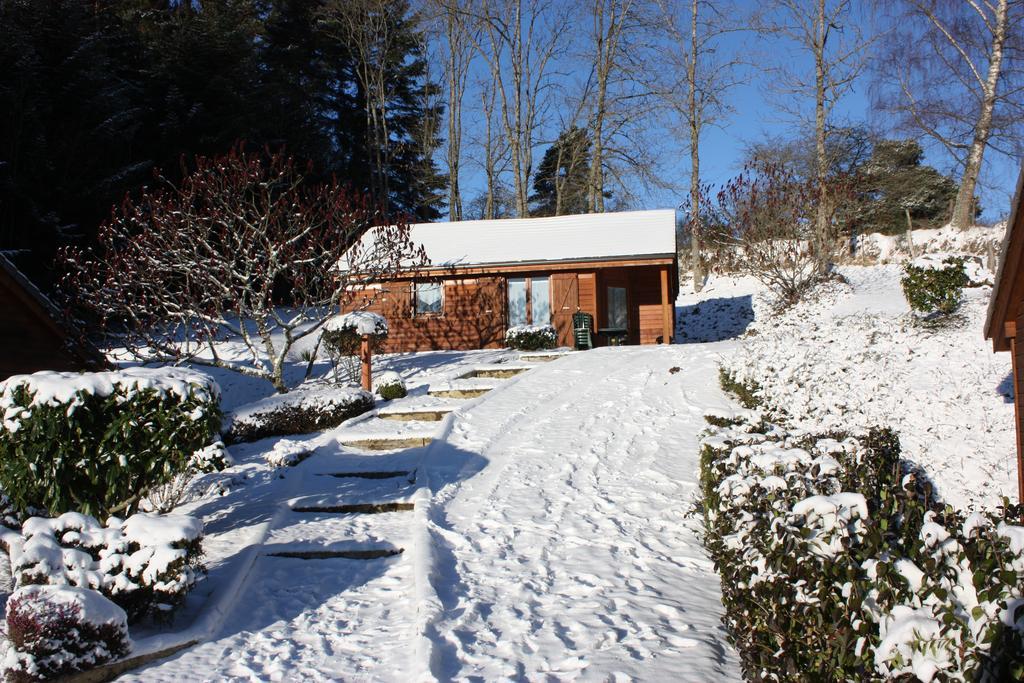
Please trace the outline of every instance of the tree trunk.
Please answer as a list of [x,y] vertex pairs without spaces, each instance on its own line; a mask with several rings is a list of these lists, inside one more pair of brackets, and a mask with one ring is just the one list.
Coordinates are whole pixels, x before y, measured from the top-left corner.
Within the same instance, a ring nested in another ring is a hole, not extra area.
[[690,134],[690,158],[691,162],[690,195],[691,217],[690,215],[691,249],[690,258],[694,292],[698,293],[702,290],[704,273],[701,257],[702,224],[699,155],[700,124],[696,93],[696,71],[698,48],[698,0],[691,0],[691,38],[690,53],[687,65],[689,126]]
[[991,125],[1007,35],[1008,0],[999,0],[994,19],[990,61],[987,75],[982,91],[982,102],[964,172],[958,192],[952,218],[952,225],[964,229],[973,224],[974,218],[973,211],[975,191],[991,129]]
[[816,0],[816,7],[814,48],[815,62],[815,143],[817,194],[818,200],[816,209],[815,226],[816,254],[819,272],[823,272],[827,269],[829,257],[829,232],[826,187],[826,180],[828,165],[826,146],[825,77],[825,47],[828,35],[825,17],[825,0]]

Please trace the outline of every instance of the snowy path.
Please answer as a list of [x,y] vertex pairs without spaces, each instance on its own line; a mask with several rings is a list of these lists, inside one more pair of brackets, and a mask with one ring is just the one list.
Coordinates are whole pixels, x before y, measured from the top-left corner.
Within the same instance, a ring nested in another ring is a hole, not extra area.
[[[266,681],[473,679],[739,680],[737,665],[720,627],[719,583],[699,544],[697,519],[687,517],[698,474],[697,436],[705,409],[727,405],[717,386],[717,360],[725,345],[607,349],[571,355],[507,380],[487,380],[496,390],[475,401],[447,401],[456,411],[441,423],[359,419],[308,440],[317,452],[263,493],[261,518],[273,517],[239,600],[214,637],[176,656],[126,676],[123,680],[156,681],[199,680]],[[358,438],[413,435],[439,438],[431,446],[380,454],[355,452],[344,443]],[[416,501],[416,510],[367,515],[295,512],[292,507],[311,503],[322,505]],[[275,558],[273,551],[404,548],[399,556],[369,560]],[[337,479],[328,473],[417,470],[417,478]],[[421,395],[404,405],[437,407],[437,400]],[[482,380],[455,380],[455,387]]]
[[[697,519],[686,517],[698,477],[697,437],[705,409],[727,405],[717,388],[717,359],[722,346],[702,346],[605,349],[573,356],[531,371],[530,377],[494,395],[474,409],[457,417],[446,448],[482,457],[481,472],[441,489],[435,501],[433,519],[439,566],[434,580],[444,607],[430,633],[436,647],[434,673],[440,679],[536,679],[544,676],[608,680],[739,680],[737,664],[720,627],[719,581],[696,536]],[[431,472],[441,469],[451,453],[439,447],[430,455]]]

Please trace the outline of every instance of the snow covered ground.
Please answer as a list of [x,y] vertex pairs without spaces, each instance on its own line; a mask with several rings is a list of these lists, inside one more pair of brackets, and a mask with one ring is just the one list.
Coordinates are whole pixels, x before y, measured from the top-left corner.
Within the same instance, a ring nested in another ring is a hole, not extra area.
[[[191,594],[176,637],[199,637],[203,643],[126,676],[122,680],[492,680],[497,678],[737,680],[739,668],[722,632],[718,580],[700,545],[697,518],[688,517],[697,475],[697,437],[705,410],[729,406],[716,384],[717,362],[730,344],[606,349],[530,364],[507,351],[411,355],[386,358],[386,366],[403,372],[411,396],[390,402],[385,411],[454,411],[439,422],[384,420],[369,413],[321,434],[289,438],[281,448],[314,452],[293,468],[271,468],[265,460],[280,438],[231,448],[238,466],[208,478],[207,484],[225,494],[204,496],[179,510],[205,519],[208,578]],[[372,452],[352,445],[354,441],[384,438],[433,439],[429,444]],[[491,392],[472,400],[432,397],[431,389],[493,386]],[[531,368],[510,378],[464,377],[474,369]],[[353,552],[381,554],[377,559],[303,559],[295,555]],[[134,634],[138,652],[170,642],[167,634]],[[341,505],[390,505],[378,514],[349,513]],[[396,475],[372,480],[350,475],[371,472]]]
[[902,266],[894,265],[840,267],[847,284],[831,283],[781,316],[771,317],[761,287],[750,278],[716,278],[702,294],[681,296],[681,323],[689,338],[713,339],[743,331],[740,351],[726,359],[725,365],[743,378],[759,383],[767,399],[788,412],[796,426],[817,430],[889,425],[898,431],[905,457],[923,468],[944,500],[964,510],[977,506],[995,507],[1003,496],[1016,498],[1015,441],[1009,354],[994,354],[982,333],[991,287],[964,289],[964,305],[951,325],[936,329],[913,321],[900,286]]

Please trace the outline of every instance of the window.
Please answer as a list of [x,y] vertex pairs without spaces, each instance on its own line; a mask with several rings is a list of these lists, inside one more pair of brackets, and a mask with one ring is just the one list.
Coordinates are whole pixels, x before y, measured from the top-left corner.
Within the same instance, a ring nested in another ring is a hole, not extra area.
[[607,287],[607,319],[609,328],[618,329],[628,329],[627,291],[626,288],[622,287]]
[[417,315],[424,314],[433,314],[438,315],[443,312],[443,284],[436,282],[421,282],[415,284],[415,312]]
[[509,326],[528,325],[545,325],[551,323],[551,311],[549,289],[549,279],[545,277],[535,277],[531,278],[508,278],[508,304]]

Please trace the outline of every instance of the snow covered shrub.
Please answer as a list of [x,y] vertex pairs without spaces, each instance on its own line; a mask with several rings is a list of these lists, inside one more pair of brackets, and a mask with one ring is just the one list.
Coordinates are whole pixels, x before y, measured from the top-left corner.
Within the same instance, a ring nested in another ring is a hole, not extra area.
[[63,586],[34,586],[21,587],[7,601],[6,626],[10,646],[3,661],[4,680],[15,682],[43,681],[90,669],[125,656],[131,651],[126,615],[123,610],[93,590]]
[[817,680],[887,680],[912,675],[924,680],[1010,680],[1024,674],[1024,586],[1019,578],[1024,564],[1024,527],[1014,525],[1007,514],[974,514],[966,518],[950,508],[938,506],[927,487],[900,458],[899,442],[892,430],[878,429],[852,434],[810,434],[767,422],[759,413],[746,413],[739,420],[712,419],[726,426],[712,427],[702,442],[701,482],[706,545],[721,576],[726,625],[739,652],[747,679],[769,681],[802,681],[812,671]]
[[555,348],[557,341],[557,335],[555,329],[549,325],[521,325],[508,328],[505,337],[506,345],[511,348],[524,351],[530,351],[545,350]]
[[224,439],[227,444],[253,441],[268,437],[307,433],[337,426],[344,421],[372,409],[374,405],[373,395],[361,389],[353,388],[323,387],[315,389],[298,389],[290,393],[272,396],[242,407],[228,415],[224,427]]
[[326,322],[321,337],[321,343],[325,346],[334,366],[336,380],[351,383],[358,383],[360,374],[359,354],[363,335],[368,335],[371,353],[376,354],[382,352],[388,336],[388,325],[386,319],[378,314],[362,311],[335,316]]
[[312,454],[313,450],[310,444],[286,439],[281,439],[274,446],[272,450],[264,455],[265,462],[272,467],[289,467],[297,465]]
[[11,377],[0,384],[0,485],[20,511],[37,505],[54,513],[75,510],[102,517],[120,509],[132,509],[145,490],[163,483],[187,468],[191,455],[208,444],[220,425],[219,388],[208,376],[178,368],[130,368],[117,371],[79,374],[75,373],[45,372]]
[[742,405],[748,409],[753,409],[758,407],[762,404],[762,400],[757,394],[760,388],[756,382],[750,381],[739,381],[734,374],[729,371],[724,367],[720,367],[719,372],[719,376],[720,384],[723,390],[736,396]]
[[10,555],[12,572],[17,586],[38,585],[71,586],[99,591],[126,612],[131,622],[150,614],[159,619],[168,619],[194,585],[202,568],[200,561],[203,524],[199,519],[182,515],[135,514],[124,521],[112,516],[104,526],[90,516],[69,512],[54,518],[33,517],[25,521],[21,533],[0,530],[0,542]]
[[407,395],[407,389],[404,381],[398,373],[391,371],[381,373],[376,382],[376,391],[383,399],[388,400],[403,398]]
[[165,482],[150,488],[140,503],[140,508],[149,512],[167,513],[185,501],[194,479],[197,475],[221,471],[234,464],[234,460],[229,453],[223,441],[217,441],[193,453],[185,470],[175,475]]
[[970,284],[965,268],[965,258],[955,256],[933,256],[927,255],[918,258],[905,265],[901,284],[908,303],[913,311],[926,316],[943,316],[951,314],[959,308],[962,300],[962,289]]

